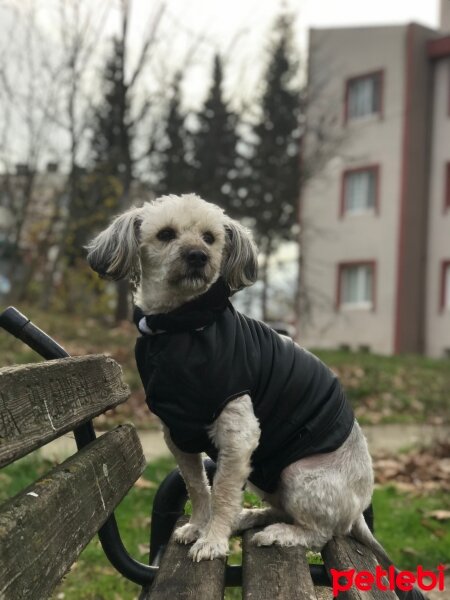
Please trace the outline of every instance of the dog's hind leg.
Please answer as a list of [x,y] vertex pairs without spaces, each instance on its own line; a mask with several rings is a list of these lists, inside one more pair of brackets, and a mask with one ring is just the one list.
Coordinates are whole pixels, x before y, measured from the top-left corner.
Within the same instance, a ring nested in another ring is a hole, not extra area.
[[253,537],[254,542],[259,545],[302,545],[314,550],[319,549],[335,535],[348,535],[353,524],[370,502],[373,483],[371,461],[366,442],[356,421],[346,441],[334,452],[313,455],[296,461],[282,471],[276,497],[277,504],[292,517],[294,525],[280,524],[271,525]]
[[177,528],[174,533],[174,538],[177,542],[187,544],[192,542],[199,538],[208,522],[210,517],[210,488],[205,471],[201,454],[194,454],[182,452],[172,441],[169,430],[164,426],[163,429],[166,443],[176,460],[182,476],[185,482],[188,493],[192,506],[192,514],[189,523]]
[[259,441],[260,431],[258,422],[254,414],[251,399],[246,395],[229,402],[211,428],[210,436],[218,450],[217,470],[213,482],[211,501],[211,516],[208,524],[202,535],[192,547],[189,554],[195,561],[208,560],[225,556],[228,551],[228,540],[240,510],[243,487],[251,470],[250,458]]

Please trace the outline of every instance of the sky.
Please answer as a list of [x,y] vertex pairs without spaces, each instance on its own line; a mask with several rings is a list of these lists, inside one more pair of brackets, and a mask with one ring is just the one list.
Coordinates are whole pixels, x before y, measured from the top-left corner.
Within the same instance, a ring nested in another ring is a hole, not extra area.
[[[233,91],[240,90],[243,101],[257,84],[257,67],[261,60],[261,52],[274,19],[283,6],[297,15],[296,40],[306,65],[307,32],[310,27],[332,27],[365,25],[396,24],[414,21],[433,28],[438,28],[439,0],[377,0],[369,2],[362,0],[226,0],[165,0],[166,10],[165,19],[174,25],[178,33],[173,42],[174,57],[182,54],[190,34],[204,36],[203,57],[196,57],[195,65],[190,69],[187,93],[194,106],[204,94],[205,70],[210,62],[211,53],[217,48],[226,57],[232,47],[232,68],[228,69],[229,86]],[[151,16],[152,4],[146,0],[134,0],[132,28],[136,33],[136,40],[142,36]]]
[[[438,27],[439,0],[378,0],[374,1],[350,0],[226,0],[166,0],[167,10],[186,27],[194,31],[202,31],[213,40],[226,44],[243,25],[252,30],[264,30],[283,4],[299,15],[300,28],[304,30],[310,27],[326,27],[350,25],[399,23],[415,21],[431,27]],[[148,10],[149,3],[144,0],[135,0],[138,18],[142,23],[142,17]]]

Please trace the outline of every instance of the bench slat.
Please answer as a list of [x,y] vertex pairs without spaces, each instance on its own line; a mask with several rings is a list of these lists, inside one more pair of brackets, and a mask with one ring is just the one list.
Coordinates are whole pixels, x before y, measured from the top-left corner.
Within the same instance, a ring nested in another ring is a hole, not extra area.
[[[222,600],[224,587],[225,573],[225,560],[217,559],[195,563],[187,556],[191,545],[183,545],[176,542],[171,538],[164,554],[157,576],[150,590],[144,589],[139,600],[197,599]],[[188,520],[184,517],[177,522],[177,527]]]
[[[371,552],[364,546],[354,539],[349,537],[335,537],[325,547],[322,552],[322,556],[324,560],[325,566],[331,578],[330,569],[344,570],[353,569],[357,572],[364,571],[368,571],[374,574],[376,566],[378,562]],[[372,591],[360,591],[354,585],[347,591],[339,593],[339,599],[346,600],[398,600],[397,595],[392,591],[381,591],[374,585]]]
[[243,536],[243,600],[272,600],[276,598],[284,598],[292,600],[315,600],[316,596],[305,554],[305,549],[301,547],[282,548],[277,546],[259,547],[251,543],[251,536],[260,529],[246,531]]
[[104,356],[89,356],[63,359],[22,366],[7,367],[0,370],[0,467],[10,463],[76,427],[82,423],[125,401],[129,395],[129,387],[122,382],[122,372],[120,366],[113,360]]
[[0,599],[15,600],[49,597],[51,592],[107,518],[143,471],[145,463],[139,438],[133,426],[125,425],[107,433],[69,459],[5,504],[0,511]]

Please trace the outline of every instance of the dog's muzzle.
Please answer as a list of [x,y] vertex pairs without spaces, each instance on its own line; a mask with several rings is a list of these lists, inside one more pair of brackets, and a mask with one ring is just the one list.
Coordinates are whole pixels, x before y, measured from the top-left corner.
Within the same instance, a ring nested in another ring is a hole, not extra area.
[[191,249],[184,254],[184,258],[190,268],[199,269],[205,267],[208,261],[208,256],[203,250]]

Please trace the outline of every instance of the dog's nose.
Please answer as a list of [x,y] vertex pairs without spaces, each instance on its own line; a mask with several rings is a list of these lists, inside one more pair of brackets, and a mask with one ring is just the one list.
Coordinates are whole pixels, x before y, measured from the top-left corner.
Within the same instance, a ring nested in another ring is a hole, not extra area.
[[204,251],[200,250],[189,250],[186,255],[186,259],[189,265],[195,267],[201,267],[205,265],[208,259],[207,255]]

